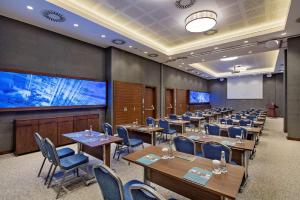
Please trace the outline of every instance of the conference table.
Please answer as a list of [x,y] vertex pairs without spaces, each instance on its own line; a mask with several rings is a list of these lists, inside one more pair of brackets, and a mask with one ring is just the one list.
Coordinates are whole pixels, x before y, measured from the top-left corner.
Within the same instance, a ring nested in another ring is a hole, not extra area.
[[[167,118],[163,118],[168,121],[170,125],[179,126],[181,127],[181,133],[183,134],[185,131],[185,126],[191,122],[189,121],[182,120],[180,119],[174,120]],[[161,119],[155,119],[154,118],[155,122],[157,122]]]
[[191,116],[190,119],[191,122],[195,122],[199,124],[198,125],[199,131],[201,128],[201,123],[204,119],[205,121],[205,117]]
[[146,143],[150,144],[154,146],[156,145],[157,135],[157,134],[161,134],[161,131],[162,133],[164,129],[160,127],[152,127],[144,125],[124,124],[126,125],[123,125],[127,130],[130,138],[137,138],[143,140],[144,143]]
[[[151,146],[142,150],[134,152],[122,158],[125,160],[134,163],[144,168],[144,182],[147,184],[154,183],[181,195],[194,200],[220,200],[225,197],[229,199],[236,199],[238,193],[245,173],[245,168],[241,166],[228,164],[228,173],[219,175],[212,175],[206,184],[199,184],[184,178],[188,172],[190,173],[196,167],[206,171],[211,172],[213,168],[212,164],[212,160],[178,152],[174,152],[175,159],[161,159],[163,155],[161,147]],[[145,164],[140,160],[151,155],[159,156],[158,157],[155,162]]]
[[201,145],[202,144],[211,141],[220,143],[225,145],[229,147],[232,151],[232,160],[236,162],[237,164],[245,167],[245,178],[249,177],[248,176],[248,167],[250,152],[254,151],[255,145],[255,141],[249,140],[243,140],[243,143],[239,143],[237,139],[228,137],[209,135],[200,135],[194,132],[187,132],[184,136],[192,140],[197,143],[196,144],[197,152],[202,152]]

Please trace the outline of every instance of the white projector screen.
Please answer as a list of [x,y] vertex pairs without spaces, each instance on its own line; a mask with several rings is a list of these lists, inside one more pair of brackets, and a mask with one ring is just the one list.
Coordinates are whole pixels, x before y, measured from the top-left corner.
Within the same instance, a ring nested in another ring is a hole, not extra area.
[[248,76],[229,78],[227,80],[227,99],[263,99],[263,77],[262,75],[259,75],[255,76]]

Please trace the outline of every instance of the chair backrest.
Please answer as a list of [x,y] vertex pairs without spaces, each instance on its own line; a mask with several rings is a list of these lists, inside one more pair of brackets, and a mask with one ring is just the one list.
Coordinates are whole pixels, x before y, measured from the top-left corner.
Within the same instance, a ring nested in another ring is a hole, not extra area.
[[176,114],[169,114],[169,118],[172,120],[177,120],[178,118]]
[[163,128],[163,130],[164,128],[163,133],[168,133],[170,128],[169,122],[168,121],[164,119],[160,119],[159,122],[159,127]]
[[146,120],[146,125],[150,126],[148,125],[152,124],[155,125],[155,121],[154,118],[150,117],[147,117]]
[[226,119],[226,123],[229,125],[233,125],[233,120],[231,119]]
[[199,117],[203,117],[203,113],[201,111],[197,111],[199,112],[196,112],[196,116]]
[[194,141],[186,137],[182,136],[178,136],[173,139],[173,140],[176,150],[177,151],[193,155],[196,155],[196,145]]
[[182,120],[186,121],[190,121],[191,117],[188,115],[182,115]]
[[246,117],[248,118],[246,119],[253,120],[251,121],[255,120],[256,116],[257,115],[252,114]]
[[207,134],[211,135],[215,135],[219,136],[220,134],[220,127],[218,125],[212,124],[205,124],[204,126],[205,130],[207,133]]
[[210,141],[210,142],[203,143],[201,146],[203,155],[206,158],[214,160],[220,160],[221,158],[221,152],[223,151],[225,152],[225,156],[226,162],[231,162],[231,158],[232,154],[231,149],[227,146],[220,143]]
[[237,127],[233,126],[234,127],[229,127],[228,130],[228,136],[232,138],[236,138],[237,135],[240,136],[243,134],[243,138],[246,139],[247,139],[247,131],[246,129],[241,127]]
[[41,152],[44,157],[47,158],[48,156],[47,150],[45,146],[45,142],[43,138],[41,137],[39,133],[35,132],[37,133],[34,133],[34,138],[37,144],[37,145]]
[[184,113],[186,114],[185,115],[189,116],[193,116],[193,113],[188,111]]
[[222,118],[219,119],[219,120],[221,124],[227,124],[227,123],[226,119]]
[[102,127],[104,132],[107,132],[109,134],[107,135],[113,136],[114,134],[113,135],[113,130],[112,126],[108,123],[103,123]]
[[248,119],[242,119],[239,121],[239,125],[242,126],[252,126],[252,121]]
[[117,133],[119,137],[123,139],[123,144],[129,146],[130,146],[130,144],[129,137],[127,129],[123,126],[117,126]]
[[129,187],[129,188],[132,199],[133,200],[167,200],[164,197],[159,194],[159,193],[149,186],[144,184],[134,184]]
[[60,166],[60,160],[55,147],[51,140],[47,138],[45,138],[45,146],[47,150],[48,154],[48,157],[49,161],[53,163],[54,165],[59,166]]
[[240,120],[241,119],[241,115],[237,114],[235,116],[236,119]]
[[104,165],[98,165],[93,168],[95,176],[103,196],[103,199],[108,200],[124,200],[124,192],[123,185],[120,178],[108,167]]

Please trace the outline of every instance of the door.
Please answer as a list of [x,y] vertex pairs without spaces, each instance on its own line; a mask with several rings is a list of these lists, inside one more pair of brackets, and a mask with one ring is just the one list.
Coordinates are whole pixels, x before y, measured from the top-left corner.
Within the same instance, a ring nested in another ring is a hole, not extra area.
[[155,120],[156,116],[156,110],[157,112],[156,103],[156,88],[152,87],[147,87],[146,85],[144,93],[144,124],[147,117],[153,117]]
[[165,116],[169,116],[169,114],[173,114],[174,112],[174,90],[172,89],[165,89]]
[[187,90],[177,89],[176,92],[176,113],[177,115],[181,115],[185,113],[187,110],[188,101],[188,97],[187,93],[188,94]]

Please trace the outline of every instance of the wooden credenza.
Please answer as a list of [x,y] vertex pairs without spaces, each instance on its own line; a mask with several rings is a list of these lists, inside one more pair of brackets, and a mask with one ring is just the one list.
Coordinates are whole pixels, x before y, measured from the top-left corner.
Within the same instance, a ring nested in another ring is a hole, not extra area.
[[43,137],[48,138],[57,146],[65,145],[72,143],[72,141],[64,137],[63,134],[72,132],[81,131],[88,129],[92,125],[93,130],[100,131],[100,123],[98,114],[92,114],[88,115],[64,116],[57,117],[41,118],[19,119],[15,120],[15,154],[19,155],[36,151],[39,150],[34,139],[34,133],[37,132]]

